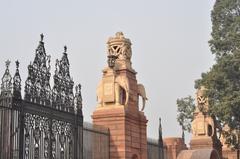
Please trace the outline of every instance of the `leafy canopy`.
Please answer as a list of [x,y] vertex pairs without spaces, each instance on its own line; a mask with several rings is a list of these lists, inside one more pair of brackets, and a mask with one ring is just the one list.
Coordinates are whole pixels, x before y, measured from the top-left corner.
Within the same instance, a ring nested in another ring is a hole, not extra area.
[[214,114],[220,122],[222,126],[226,125],[230,128],[225,133],[228,143],[236,147],[238,146],[236,140],[236,129],[240,130],[240,0],[216,0],[212,13],[212,38],[209,42],[212,52],[215,56],[216,62],[212,67],[209,72],[203,73],[201,79],[196,81],[195,86],[197,89],[201,84],[208,88],[207,94],[209,98],[210,109],[210,113]]
[[231,54],[225,55],[225,57],[218,60],[218,62],[213,66],[209,72],[202,74],[202,78],[196,81],[196,87],[203,85],[208,88],[207,94],[209,98],[210,108],[210,112],[216,116],[220,120],[223,125],[225,124],[229,125],[229,127],[233,129],[237,127],[240,123],[240,53]]
[[212,22],[212,38],[209,42],[212,53],[215,54],[217,59],[227,54],[229,54],[233,53],[237,50],[239,50],[240,44],[240,1],[238,0],[216,0],[211,16]]
[[177,121],[178,121],[180,126],[182,127],[183,131],[187,131],[190,132],[191,128],[191,123],[193,119],[193,111],[195,110],[194,99],[190,96],[187,97],[179,99],[177,99],[177,112],[178,110]]
[[[211,35],[212,37],[209,43],[212,52],[215,56],[216,63],[212,67],[208,72],[202,74],[201,79],[195,80],[195,88],[200,88],[201,84],[207,88],[207,95],[209,99],[209,109],[210,113],[214,115],[220,122],[222,126],[226,125],[230,128],[225,132],[227,139],[228,143],[236,147],[239,146],[236,141],[236,130],[240,130],[240,0],[216,0],[211,16],[212,22],[212,31]],[[180,120],[180,126],[184,120],[192,120],[192,117],[185,115],[181,115],[178,120]],[[179,109],[180,114],[188,114],[190,110],[186,109]],[[190,107],[191,103],[187,103],[190,105],[184,107]]]

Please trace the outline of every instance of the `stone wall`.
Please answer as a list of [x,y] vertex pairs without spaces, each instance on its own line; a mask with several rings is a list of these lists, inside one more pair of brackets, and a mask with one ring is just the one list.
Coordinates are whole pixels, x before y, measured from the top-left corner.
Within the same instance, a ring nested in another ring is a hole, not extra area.
[[167,149],[165,144],[162,149],[159,145],[159,144],[158,140],[149,138],[147,140],[147,149],[148,159],[168,159],[167,154]]
[[83,159],[109,159],[110,143],[109,138],[109,130],[105,128],[88,123],[85,122],[83,126]]
[[175,137],[168,137],[170,138],[165,138],[163,139],[164,143],[165,144],[167,149],[167,153],[168,159],[177,159],[178,154],[183,150],[186,150],[187,148],[183,140],[181,139],[183,138]]

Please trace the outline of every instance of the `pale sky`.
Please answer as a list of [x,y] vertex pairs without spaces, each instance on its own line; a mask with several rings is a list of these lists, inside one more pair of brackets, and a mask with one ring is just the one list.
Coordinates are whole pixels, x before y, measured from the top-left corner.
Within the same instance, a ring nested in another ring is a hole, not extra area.
[[201,73],[206,71],[210,68],[214,61],[208,46],[211,30],[211,20],[210,15],[215,0],[123,0],[119,1],[111,0],[90,0],[86,1],[80,0],[43,0],[39,1],[33,0],[0,0],[0,76],[2,76],[5,68],[5,61],[8,59],[12,61],[11,68],[10,68],[13,75],[15,68],[14,60],[20,60],[20,70],[23,87],[27,74],[27,66],[34,58],[41,32],[45,35],[44,40],[47,54],[51,55],[52,74],[54,73],[55,67],[55,59],[61,58],[64,44],[68,46],[68,55],[71,67],[71,76],[73,77],[75,84],[82,83],[83,108],[84,120],[91,123],[91,114],[95,110],[96,102],[96,87],[102,76],[102,69],[107,65],[106,61],[107,59],[106,44],[108,37],[113,36],[117,31],[122,31],[126,37],[131,39],[133,54],[132,58],[133,68],[138,72],[137,77],[138,82],[144,84],[146,89],[147,95],[149,100],[146,105],[145,114],[148,120],[148,137],[154,138],[158,138],[158,118],[162,117],[163,137],[177,136],[181,137],[181,130],[176,119],[177,114],[176,99],[190,95],[194,96],[194,81],[200,77]]

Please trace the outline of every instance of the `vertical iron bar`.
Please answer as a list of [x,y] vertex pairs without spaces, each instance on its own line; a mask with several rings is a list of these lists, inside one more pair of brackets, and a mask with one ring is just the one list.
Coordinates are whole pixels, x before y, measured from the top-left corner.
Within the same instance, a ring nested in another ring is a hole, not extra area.
[[10,129],[9,134],[10,132],[9,136],[10,134],[10,158],[12,159],[13,157],[13,151],[14,149],[13,144],[14,146],[13,142],[14,136],[13,137],[14,133],[14,112],[12,106],[11,107],[9,110],[10,112],[9,111],[10,116],[9,121],[10,119],[9,123],[10,121],[9,125],[10,123]]
[[50,139],[49,146],[49,159],[52,159],[53,158],[52,153],[52,140],[53,136],[52,129],[52,118],[49,117],[49,123],[50,121],[49,126],[49,141]]
[[78,159],[78,132],[79,134],[78,130],[77,119],[77,115],[75,115],[75,120],[73,128],[74,127],[73,135],[74,137],[74,159]]
[[20,108],[19,112],[20,110],[19,121],[20,126],[19,141],[19,159],[25,159],[23,158],[24,154],[24,148],[23,150],[24,146],[24,110],[22,104]]

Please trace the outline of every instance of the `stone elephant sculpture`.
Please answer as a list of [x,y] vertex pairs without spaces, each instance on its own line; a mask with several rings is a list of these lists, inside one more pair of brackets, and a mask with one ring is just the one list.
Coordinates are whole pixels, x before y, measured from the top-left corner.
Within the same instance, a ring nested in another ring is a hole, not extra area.
[[210,117],[205,117],[201,114],[200,113],[201,117],[199,118],[197,118],[193,120],[192,125],[192,132],[193,136],[210,136],[210,137],[214,136],[216,132],[215,129],[215,125],[214,120]]
[[146,95],[145,88],[142,84],[138,84],[137,86],[138,90],[137,94],[142,97],[142,105],[143,103],[141,111],[143,111],[145,107],[146,100],[148,100],[147,96]]
[[[127,105],[127,104],[129,100],[129,84],[128,79],[124,76],[117,76],[114,81],[114,89],[115,101],[112,101],[116,103],[116,104],[120,104],[121,89],[124,90],[125,96],[126,98],[124,103],[121,104],[126,105]],[[96,94],[97,92],[97,101],[99,105],[103,105],[104,101],[103,100],[103,94],[104,96],[103,90],[104,92],[103,87],[103,81],[102,79],[98,85],[97,90]]]

